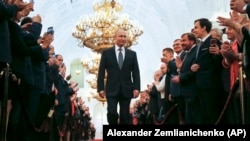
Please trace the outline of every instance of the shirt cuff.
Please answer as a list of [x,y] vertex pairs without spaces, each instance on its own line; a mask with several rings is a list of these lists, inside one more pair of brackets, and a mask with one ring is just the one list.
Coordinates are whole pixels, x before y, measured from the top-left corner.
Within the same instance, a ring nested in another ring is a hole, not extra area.
[[247,7],[247,3],[245,6],[244,4],[243,11],[247,12],[246,11]]

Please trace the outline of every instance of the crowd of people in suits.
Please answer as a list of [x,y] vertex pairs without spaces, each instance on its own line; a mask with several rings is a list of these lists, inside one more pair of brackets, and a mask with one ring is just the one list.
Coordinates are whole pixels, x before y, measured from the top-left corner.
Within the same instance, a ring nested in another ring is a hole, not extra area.
[[40,141],[74,141],[91,140],[95,138],[95,127],[91,120],[89,109],[81,98],[77,94],[79,89],[77,83],[71,80],[71,75],[66,76],[66,67],[63,61],[63,56],[59,54],[55,54],[55,50],[52,44],[54,37],[53,30],[48,31],[41,35],[42,28],[42,20],[39,14],[29,18],[29,13],[34,10],[34,3],[28,3],[21,0],[10,0],[6,1],[0,0],[0,69],[1,73],[0,80],[0,116],[1,114],[0,123],[1,127],[0,138],[4,141]]
[[[194,21],[194,28],[189,32],[181,34],[180,39],[174,40],[173,46],[162,49],[161,67],[154,73],[154,81],[148,85],[146,90],[140,94],[140,98],[131,109],[131,124],[249,124],[250,115],[250,84],[249,45],[250,37],[249,32],[250,0],[231,0],[230,5],[232,10],[230,18],[218,17],[218,22],[225,27],[224,31],[229,41],[221,41],[222,30],[212,29],[212,24],[207,18],[200,18]],[[0,71],[1,131],[1,139],[9,141],[49,140],[53,141],[64,140],[87,140],[95,138],[95,128],[90,116],[89,109],[77,94],[79,89],[76,82],[70,81],[70,75],[66,77],[66,67],[63,61],[63,56],[55,53],[52,43],[54,39],[53,32],[46,32],[41,37],[42,25],[42,20],[40,16],[28,17],[29,13],[33,10],[34,3],[26,3],[21,0],[0,0]],[[123,65],[129,66],[131,70],[126,72],[129,77],[131,71],[135,73],[134,77],[138,79],[136,90],[129,87],[132,93],[126,96],[127,85],[117,87],[117,92],[123,95],[115,98],[108,94],[110,123],[116,124],[118,121],[117,108],[110,107],[119,102],[126,102],[123,107],[127,107],[132,97],[137,97],[140,89],[140,80],[138,64],[135,52],[123,48],[125,42],[126,32],[121,30],[116,33],[116,47],[105,51],[107,57],[102,58],[102,66],[98,90],[101,96],[106,96],[104,81],[105,70],[109,63],[105,59],[112,60],[109,55],[118,52],[113,49],[120,47],[124,56],[129,55],[131,65],[126,60],[122,63],[120,70],[126,69]],[[130,123],[129,116],[123,114],[119,121],[125,124]],[[113,85],[109,85],[109,94],[113,92]],[[117,83],[115,81],[111,84],[123,85],[123,82]],[[131,80],[126,80],[131,77],[122,78],[132,84]],[[112,75],[117,75],[112,69]],[[129,110],[124,110],[126,114]]]
[[[173,47],[167,47],[162,50],[161,67],[155,71],[153,82],[147,85],[147,89],[141,92],[140,97],[131,108],[131,112],[132,124],[153,124],[157,125],[168,124],[185,124],[189,125],[196,124],[208,125],[227,124],[235,124],[242,125],[250,123],[250,92],[249,57],[250,53],[249,40],[249,29],[250,3],[246,0],[231,0],[230,5],[232,10],[230,14],[230,18],[218,17],[218,23],[226,28],[220,29],[213,27],[212,22],[205,18],[200,18],[194,21],[194,28],[189,32],[182,34],[179,39],[174,40]],[[227,37],[226,41],[222,39],[223,33]]]

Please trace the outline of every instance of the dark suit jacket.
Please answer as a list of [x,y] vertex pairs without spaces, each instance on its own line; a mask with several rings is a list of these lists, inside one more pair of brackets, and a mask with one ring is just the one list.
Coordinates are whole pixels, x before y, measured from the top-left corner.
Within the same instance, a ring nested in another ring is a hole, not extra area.
[[[153,85],[151,91],[149,93],[150,97],[149,101],[148,106],[149,111],[153,114],[158,114],[162,105],[161,102],[162,104],[161,99],[161,94],[157,89],[155,85]],[[161,81],[163,77],[163,75],[159,80]]]
[[196,58],[196,52],[197,46],[196,46],[192,48],[183,61],[183,63],[180,69],[179,80],[180,78],[180,95],[182,95],[184,97],[194,97],[196,95],[195,78],[195,73],[191,71],[191,67],[193,63],[194,65]]
[[[12,62],[10,65],[10,67],[15,74],[22,78],[23,81],[28,81],[32,79],[27,79],[27,77],[31,77],[31,75],[27,74],[28,68],[29,70],[27,63],[30,63],[26,61],[27,56],[33,57],[36,58],[42,58],[44,57],[41,52],[42,52],[42,49],[37,43],[32,46],[27,47],[23,36],[21,27],[18,24],[11,20],[8,20],[9,31],[10,31],[11,46],[12,52],[11,50],[12,56]],[[26,82],[31,84],[33,82]]]
[[37,40],[39,39],[42,29],[42,25],[41,23],[33,22],[31,26],[30,26],[28,30],[23,30],[23,35],[26,42],[25,42],[27,46],[34,46],[32,45],[37,44]]
[[68,82],[59,74],[57,74],[55,82],[55,87],[57,88],[58,92],[58,93],[55,97],[56,101],[57,99],[59,104],[55,107],[55,115],[56,125],[60,128],[62,128],[63,123],[65,118],[64,118],[66,113],[69,113],[70,109],[69,110],[70,106],[71,100],[70,102],[70,97],[74,92],[72,88],[70,88]]
[[[171,95],[173,96],[171,97],[176,97],[180,96],[180,91],[179,84],[176,84],[171,81],[172,78],[176,75],[178,75],[177,68],[175,61],[175,59],[174,59],[170,61],[169,60],[168,67],[167,65],[168,69],[168,70],[167,74],[170,80],[169,81],[169,87],[170,91],[169,89]],[[186,54],[184,50],[183,52],[181,52],[180,56],[181,60],[183,60],[185,56],[185,55]]]
[[186,53],[187,52],[183,50],[179,56],[180,56],[180,57],[182,61],[185,57]]
[[196,83],[198,88],[203,89],[210,88],[214,88],[220,86],[221,86],[221,73],[222,67],[221,63],[222,59],[220,55],[216,56],[212,54],[211,55],[209,51],[211,36],[209,36],[202,44],[199,49],[199,52],[196,61],[196,63],[200,65],[200,67],[199,69],[196,73]]
[[161,101],[160,92],[158,91],[157,90],[155,86],[153,85],[152,89],[149,94],[150,96],[149,102],[148,104],[148,108],[150,112],[150,113],[154,114],[158,114],[160,110],[161,106]]
[[[106,96],[109,97],[114,97],[118,95],[121,89],[123,97],[130,98],[134,97],[133,96],[133,90],[136,90],[135,89],[140,91],[140,75],[136,52],[133,51],[128,49],[125,49],[125,56],[122,68],[120,70],[117,60],[115,49],[115,47],[113,47],[103,51],[102,54],[100,63],[99,68],[97,82],[97,91],[99,92],[103,90],[107,91],[106,92]],[[106,85],[104,81],[105,77],[105,70],[107,73]]]
[[10,63],[11,61],[11,57],[10,40],[9,29],[7,20],[12,18],[15,17],[18,10],[17,6],[15,5],[5,5],[1,0],[0,3],[0,62]]
[[74,92],[72,88],[70,87],[69,86],[68,82],[59,74],[57,74],[56,79],[58,80],[55,80],[55,87],[57,88],[58,92],[57,96],[56,94],[56,99],[58,100],[59,104],[58,106],[64,106],[65,104],[69,105],[69,101],[70,97]]
[[175,59],[170,61],[169,61],[167,66],[168,68],[167,76],[169,76],[170,82],[169,80],[169,84],[170,94],[174,97],[178,97],[180,95],[179,90],[179,84],[174,84],[171,80],[173,77],[173,76],[178,75],[177,69],[175,61]]
[[[27,80],[30,82],[33,81],[30,79],[34,79],[33,85],[36,90],[35,94],[36,93],[45,93],[45,63],[46,63],[49,50],[47,49],[40,50],[41,47],[37,45],[38,36],[39,38],[42,29],[42,25],[39,23],[34,22],[29,29],[29,31],[25,30],[22,30],[22,34],[25,42],[25,44],[27,47],[34,48],[34,46],[41,52],[39,53],[38,51],[37,54],[35,55],[30,55],[25,57],[27,63],[27,67],[30,68],[29,71],[26,71],[26,76],[31,76],[29,77],[25,77],[31,80]],[[38,55],[37,55],[38,53],[40,54]]]

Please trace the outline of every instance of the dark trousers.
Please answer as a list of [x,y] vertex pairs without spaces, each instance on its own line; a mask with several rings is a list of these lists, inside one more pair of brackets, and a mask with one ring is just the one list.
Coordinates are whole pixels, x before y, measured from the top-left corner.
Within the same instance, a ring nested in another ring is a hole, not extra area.
[[[130,111],[130,103],[131,99],[129,98],[124,98],[123,96],[119,96],[117,97],[108,97],[107,100],[107,115],[108,123],[111,124],[131,124],[131,119],[132,121],[130,114],[129,109]],[[117,105],[119,102],[119,113],[118,115],[117,109]],[[118,121],[119,118],[119,123]]]
[[193,96],[195,97],[185,97],[184,100],[184,105],[185,103],[183,110],[184,108],[184,114],[185,124],[202,124],[203,122],[202,118],[200,102],[198,96]]
[[203,122],[203,124],[215,124],[217,120],[222,109],[222,105],[220,99],[221,96],[220,95],[222,94],[220,89],[216,88],[212,88],[208,89],[199,89],[198,94],[201,107]]
[[[175,106],[176,102],[174,101],[167,101],[167,107],[166,105],[167,109],[166,114],[168,114],[167,117],[166,121],[165,119],[165,124],[179,124],[178,112],[178,108],[176,107]],[[176,108],[173,108],[174,107]]]
[[9,122],[7,132],[7,140],[10,141],[32,141],[32,137],[34,134],[34,126],[31,122],[27,112],[26,105],[26,94],[29,93],[29,87],[24,83],[22,83],[15,88],[16,92],[15,94],[16,94],[12,99],[12,107],[9,118]]

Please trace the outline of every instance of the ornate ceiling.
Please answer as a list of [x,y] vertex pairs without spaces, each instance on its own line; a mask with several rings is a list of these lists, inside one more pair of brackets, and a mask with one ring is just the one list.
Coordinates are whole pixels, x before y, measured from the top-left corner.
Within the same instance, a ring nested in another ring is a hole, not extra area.
[[[133,19],[137,20],[144,30],[143,36],[139,37],[138,44],[131,48],[137,52],[141,72],[142,84],[142,88],[145,88],[146,84],[152,82],[154,71],[159,68],[161,54],[161,50],[166,47],[172,47],[172,43],[174,39],[179,38],[182,33],[190,31],[193,26],[193,21],[198,18],[207,18],[211,19],[215,13],[229,13],[229,0],[155,0],[122,0],[123,6],[122,12],[128,14]],[[71,61],[76,58],[81,58],[88,55],[91,49],[78,47],[77,39],[72,36],[72,31],[80,17],[93,13],[92,5],[93,0],[35,0],[35,11],[30,14],[32,15],[39,14],[42,16],[43,24],[43,32],[45,32],[48,26],[53,26],[55,31],[55,39],[53,43],[56,53],[63,54],[66,65],[69,66]]]

